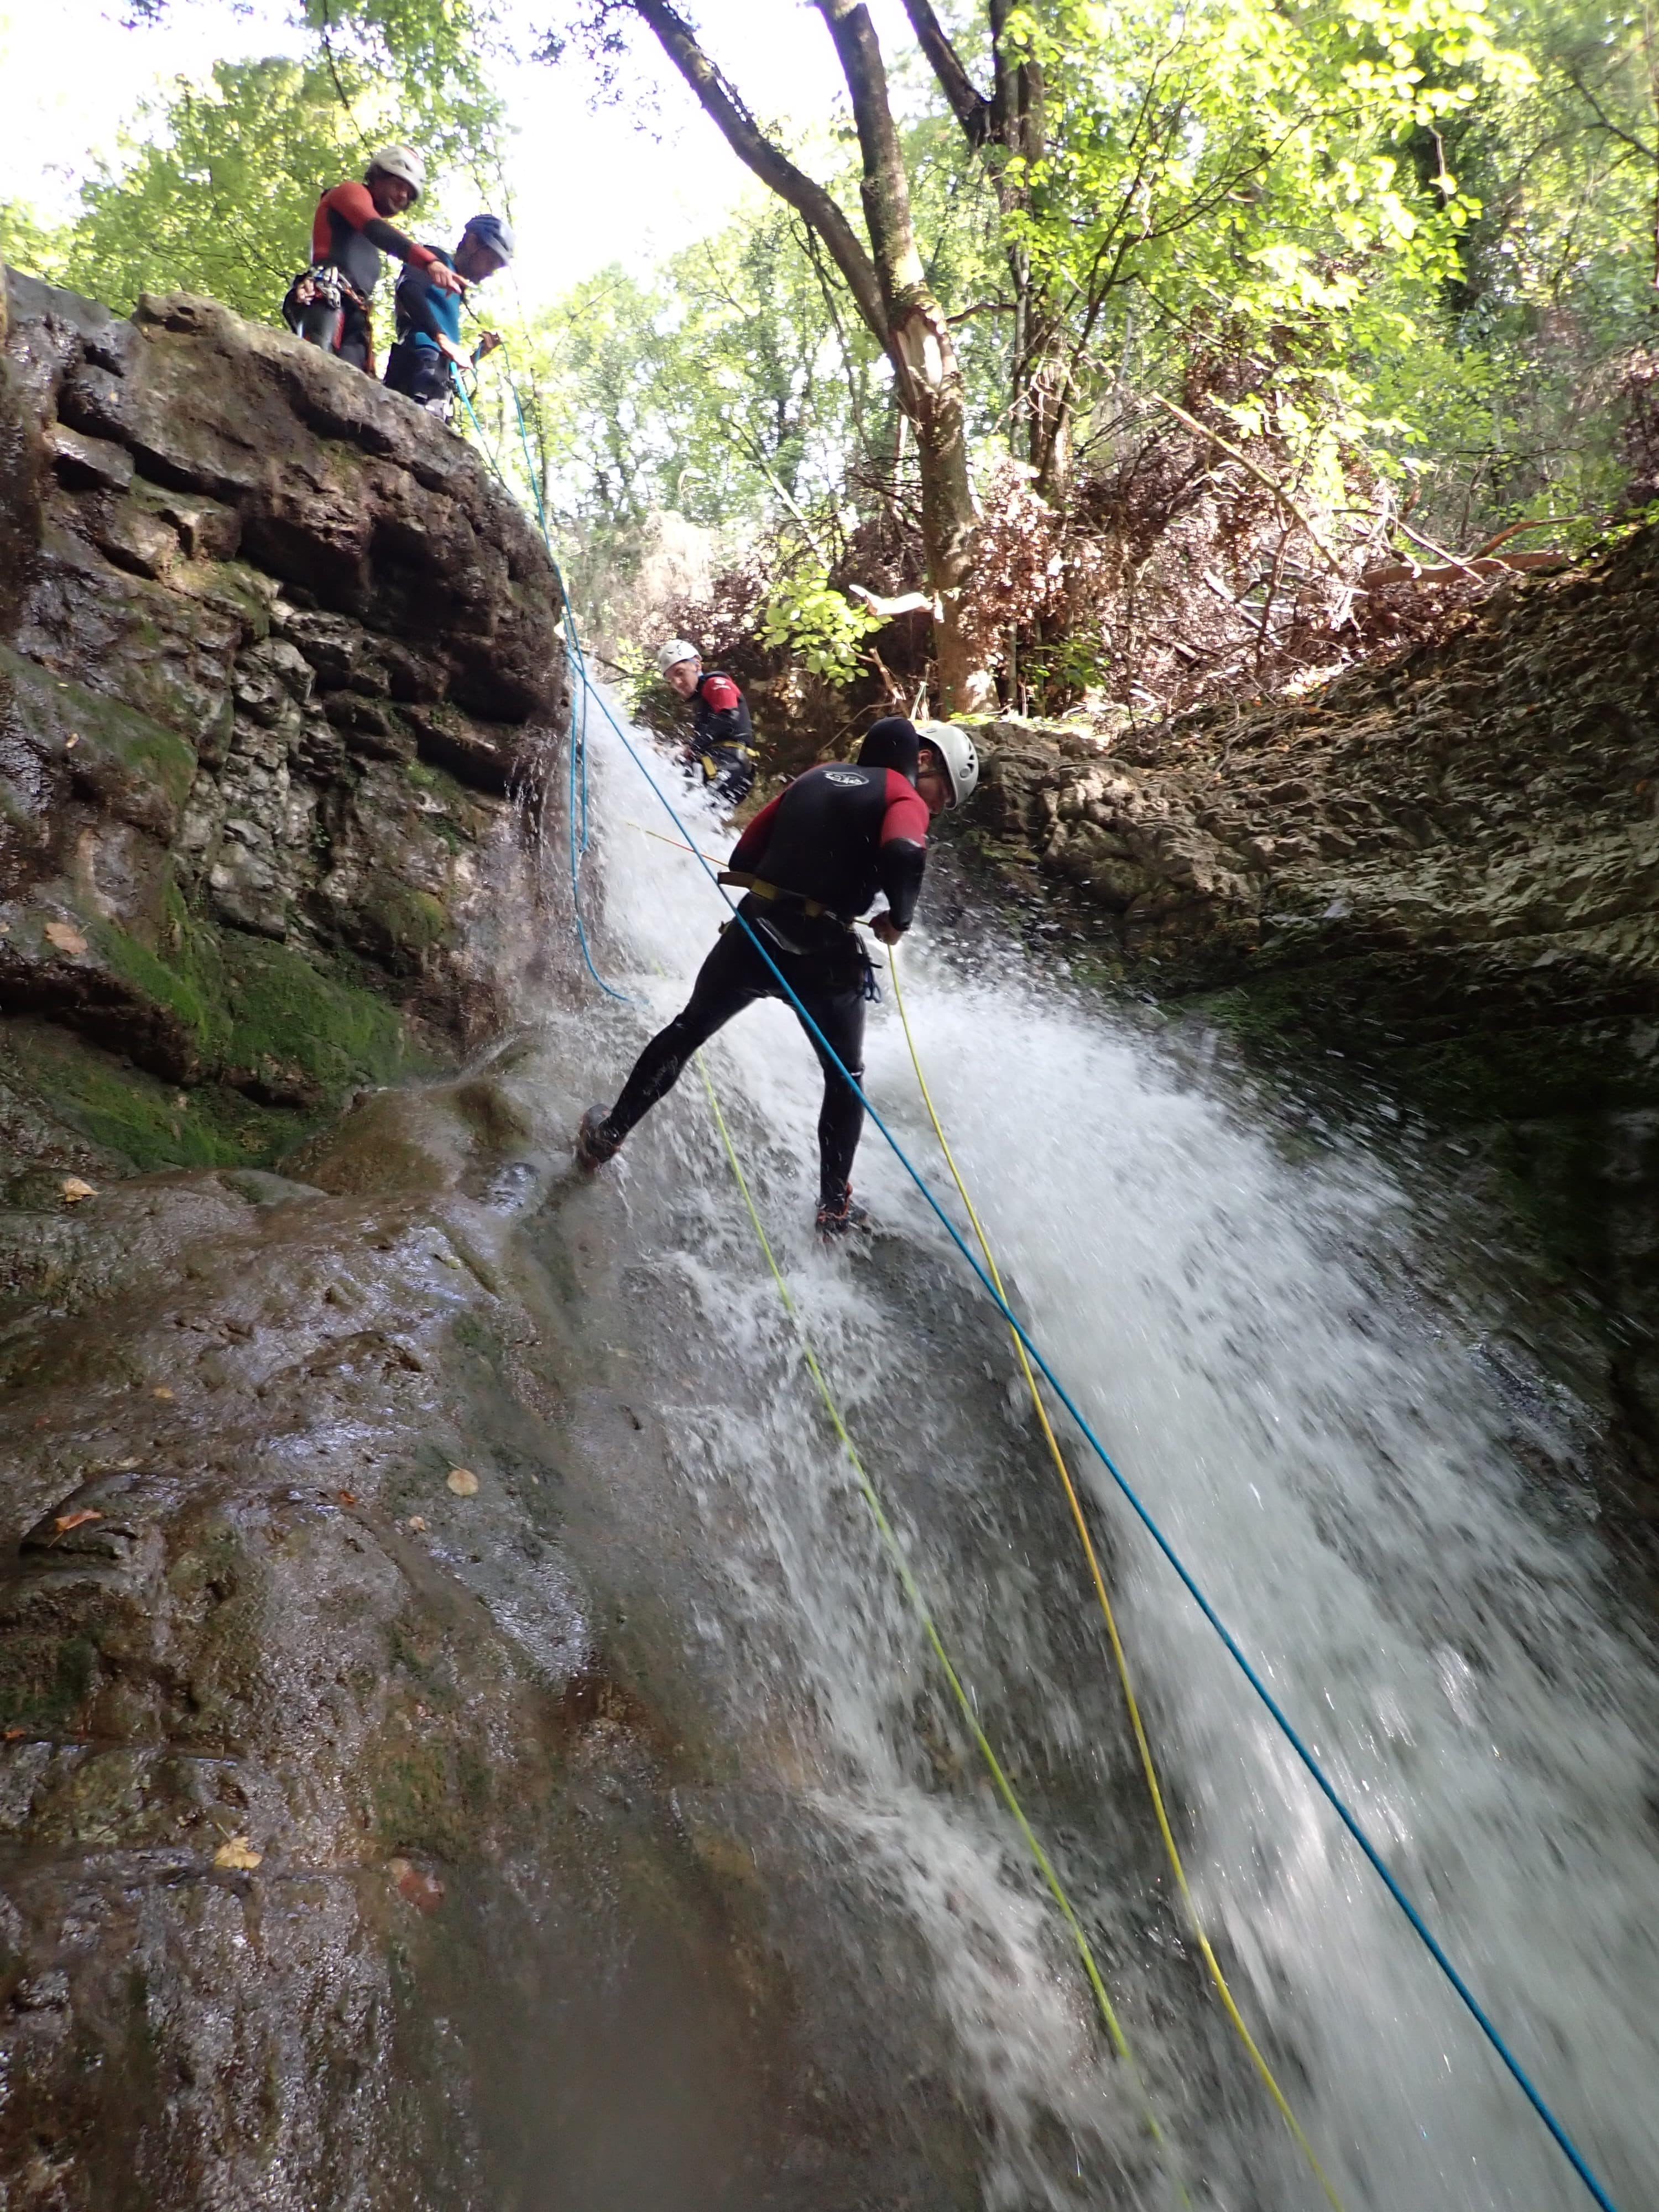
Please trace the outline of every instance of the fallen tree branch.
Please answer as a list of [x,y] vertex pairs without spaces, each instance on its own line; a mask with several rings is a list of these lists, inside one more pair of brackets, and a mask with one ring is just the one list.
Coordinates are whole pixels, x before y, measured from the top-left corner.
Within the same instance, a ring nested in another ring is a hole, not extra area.
[[880,597],[860,584],[851,583],[846,587],[848,592],[864,600],[872,613],[888,620],[908,612],[922,611],[936,611],[936,600],[933,595],[919,591],[913,590],[895,597]]
[[1572,556],[1559,551],[1538,551],[1494,556],[1477,556],[1471,561],[1431,568],[1407,562],[1364,570],[1361,581],[1368,590],[1401,582],[1439,584],[1470,578],[1479,581],[1497,574],[1538,572],[1571,566]]
[[1339,582],[1347,583],[1346,574],[1335,556],[1329,550],[1310,520],[1281,485],[1235,446],[1162,393],[1153,392],[1149,397],[1182,423],[1215,445],[1243,468],[1264,487],[1301,527]]

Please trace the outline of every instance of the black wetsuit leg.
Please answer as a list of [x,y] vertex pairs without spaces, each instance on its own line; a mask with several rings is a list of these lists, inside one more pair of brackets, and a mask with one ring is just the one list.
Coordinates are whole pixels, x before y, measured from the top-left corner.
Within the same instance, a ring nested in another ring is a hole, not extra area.
[[802,1023],[823,1072],[824,1089],[818,1127],[822,1197],[840,1200],[850,1182],[851,1170],[865,1119],[864,1103],[829,1056],[831,1051],[860,1088],[863,1081],[863,1046],[866,1015],[865,976],[860,959],[855,982],[848,979],[844,961],[838,961],[828,977],[820,965],[811,975],[789,976],[808,1015],[822,1034],[823,1043]]
[[686,1008],[646,1046],[604,1124],[607,1134],[621,1140],[675,1084],[690,1056],[744,1007],[775,990],[775,981],[742,925],[733,922],[722,934],[702,966]]
[[332,353],[343,330],[343,310],[319,300],[302,311],[297,333],[307,343]]
[[[767,949],[824,1041],[822,1044],[802,1023],[824,1073],[824,1094],[817,1127],[823,1192],[839,1195],[848,1182],[864,1121],[864,1105],[829,1056],[832,1051],[860,1085],[866,1005],[864,958],[855,938],[842,933],[823,951],[795,954],[773,944]],[[606,1133],[620,1141],[675,1084],[690,1056],[744,1007],[763,997],[787,997],[741,921],[729,925],[702,965],[684,1011],[647,1044],[604,1124]]]
[[447,419],[453,391],[452,374],[448,359],[434,348],[420,346],[401,340],[392,347],[383,380],[388,387],[402,393],[428,410]]
[[746,798],[755,781],[755,769],[752,761],[743,753],[726,750],[714,755],[720,769],[713,782],[714,793],[727,805],[735,807]]
[[307,343],[318,345],[356,368],[367,370],[372,343],[372,333],[368,314],[353,301],[344,301],[337,309],[323,301],[316,301],[302,312],[298,334]]
[[368,372],[373,345],[372,329],[368,314],[353,302],[346,301],[343,308],[343,325],[335,349],[337,358],[361,370]]

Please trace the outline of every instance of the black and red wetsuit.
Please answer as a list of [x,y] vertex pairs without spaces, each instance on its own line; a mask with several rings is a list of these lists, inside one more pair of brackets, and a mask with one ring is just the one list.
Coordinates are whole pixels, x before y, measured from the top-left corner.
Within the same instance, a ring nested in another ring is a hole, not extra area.
[[[860,1083],[868,963],[850,924],[883,891],[896,927],[908,927],[925,870],[927,810],[908,775],[887,766],[827,764],[808,770],[765,807],[745,830],[732,855],[731,870],[757,881],[703,964],[685,1010],[647,1046],[602,1127],[618,1142],[673,1085],[690,1055],[738,1012],[759,998],[787,995],[743,921],[748,922],[823,1037],[808,1034],[825,1073],[823,1101],[818,1125],[822,1193],[826,1200],[844,1201],[863,1120],[863,1105],[823,1047]],[[914,764],[915,739],[909,732],[908,761]],[[827,910],[811,915],[805,902]]]
[[365,305],[348,297],[337,304],[322,300],[302,307],[295,328],[309,342],[323,345],[355,366],[372,373],[372,335],[367,306],[379,280],[386,252],[420,269],[430,267],[437,258],[432,250],[410,240],[378,213],[367,185],[353,179],[336,185],[321,197],[315,213],[312,237],[312,267],[335,269]]
[[754,781],[752,722],[746,702],[737,683],[723,672],[712,671],[702,673],[694,692],[694,735],[690,751],[701,767],[705,781],[734,807],[746,796]]

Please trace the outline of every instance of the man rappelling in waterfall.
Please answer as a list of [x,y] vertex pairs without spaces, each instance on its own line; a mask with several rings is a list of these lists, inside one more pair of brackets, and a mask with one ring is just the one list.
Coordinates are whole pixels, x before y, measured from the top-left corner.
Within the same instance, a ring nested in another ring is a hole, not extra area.
[[368,374],[374,373],[370,304],[386,252],[424,270],[430,284],[441,291],[464,292],[465,279],[432,249],[416,242],[395,228],[391,218],[403,214],[417,201],[425,181],[424,163],[413,149],[395,143],[383,148],[373,156],[362,182],[344,181],[322,194],[313,221],[311,265],[295,278],[283,303],[283,318],[297,334]]
[[822,1037],[807,1031],[823,1070],[825,1091],[818,1124],[820,1195],[815,1225],[826,1242],[864,1224],[866,1212],[853,1202],[850,1175],[865,1115],[861,1099],[841,1069],[861,1085],[866,1000],[875,994],[870,963],[852,925],[884,893],[886,903],[870,925],[881,942],[894,945],[912,921],[924,877],[928,819],[967,800],[978,781],[978,754],[965,732],[950,724],[927,724],[921,732],[902,716],[878,721],[863,742],[856,765],[823,763],[794,780],[744,831],[720,880],[741,884],[747,894],[702,967],[685,1010],[647,1045],[612,1108],[592,1107],[580,1121],[576,1157],[591,1171],[614,1158],[631,1129],[675,1083],[690,1057],[735,1014],[758,999],[793,994]]
[[[483,331],[475,349],[469,353],[460,340],[461,295],[435,284],[432,268],[410,262],[399,273],[395,295],[397,337],[388,358],[384,383],[447,421],[455,389],[451,364],[465,372],[501,344],[500,333]],[[514,245],[513,229],[502,218],[485,212],[470,218],[453,255],[434,248],[436,260],[457,271],[469,287],[478,286],[508,264]]]
[[718,671],[704,672],[697,647],[683,639],[671,639],[658,652],[658,672],[680,697],[694,702],[692,737],[685,752],[687,764],[700,771],[708,787],[732,807],[738,805],[752,787],[755,774],[752,723],[746,701],[733,678]]

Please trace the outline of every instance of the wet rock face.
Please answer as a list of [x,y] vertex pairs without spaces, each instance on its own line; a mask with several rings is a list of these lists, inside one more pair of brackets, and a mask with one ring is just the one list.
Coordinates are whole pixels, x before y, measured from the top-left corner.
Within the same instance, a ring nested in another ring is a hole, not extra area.
[[[595,1618],[606,1610],[566,1544],[563,1523],[633,1481],[656,1440],[596,1382],[573,1261],[540,1267],[520,1232],[549,1178],[524,1168],[525,1101],[495,1079],[366,1097],[283,1176],[250,1170],[142,1177],[102,1190],[60,1224],[33,1298],[0,1345],[0,2201],[34,2212],[265,2206],[272,2212],[424,2212],[473,2204],[775,2203],[742,2173],[784,2159],[786,1990],[728,1897],[729,1826],[696,1814],[708,1761],[612,1671]],[[584,2187],[592,2155],[611,2180]]]
[[[535,766],[565,726],[564,669],[551,568],[538,538],[461,441],[374,382],[203,300],[146,300],[131,321],[8,271],[0,449],[0,1004],[131,1060],[163,1084],[234,1094],[218,1116],[226,1157],[269,1158],[294,1133],[234,1106],[313,1112],[361,1078],[394,1072],[416,1048],[472,1047],[502,1018],[488,917],[517,864],[511,793],[534,788]],[[89,1062],[68,1106],[52,1054],[28,1050],[20,1078],[87,1133]],[[202,1157],[156,1129],[114,1149],[131,1165]]]
[[1213,710],[1100,747],[1066,733],[993,725],[981,847],[1015,880],[1041,887],[1109,950],[1120,970],[1162,997],[1227,993],[1233,1010],[1324,1047],[1364,1054],[1467,1113],[1542,1111],[1658,1096],[1659,680],[1649,641],[1659,590],[1659,532],[1648,530],[1581,572],[1521,585],[1485,603],[1448,642],[1340,678],[1303,700]]

